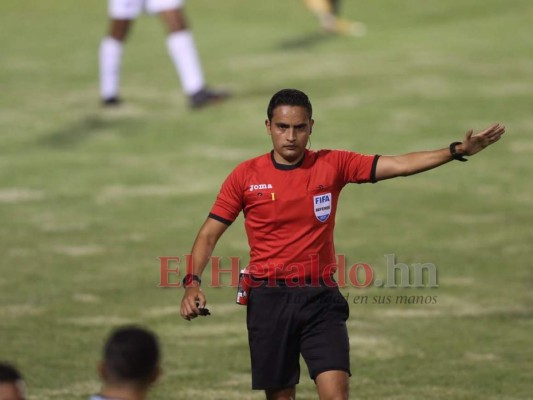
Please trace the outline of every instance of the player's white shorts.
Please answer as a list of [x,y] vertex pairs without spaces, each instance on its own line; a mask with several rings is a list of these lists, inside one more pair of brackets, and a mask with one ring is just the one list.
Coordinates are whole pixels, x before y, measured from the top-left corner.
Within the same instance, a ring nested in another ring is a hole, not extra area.
[[134,19],[144,10],[150,13],[157,13],[168,10],[179,8],[183,7],[184,0],[109,0],[109,17],[116,19]]

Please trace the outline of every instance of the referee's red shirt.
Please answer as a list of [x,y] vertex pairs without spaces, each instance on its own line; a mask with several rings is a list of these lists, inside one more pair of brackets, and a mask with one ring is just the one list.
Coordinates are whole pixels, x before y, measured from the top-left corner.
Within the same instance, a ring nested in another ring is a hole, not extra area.
[[354,152],[334,150],[311,151],[307,150],[300,164],[290,166],[276,163],[272,152],[246,161],[237,166],[224,182],[209,215],[212,218],[229,225],[236,219],[241,210],[243,210],[250,251],[249,271],[255,278],[281,279],[292,278],[316,278],[332,267],[336,262],[333,238],[336,209],[340,192],[347,183],[358,183],[375,182],[375,170],[379,155],[366,155]]

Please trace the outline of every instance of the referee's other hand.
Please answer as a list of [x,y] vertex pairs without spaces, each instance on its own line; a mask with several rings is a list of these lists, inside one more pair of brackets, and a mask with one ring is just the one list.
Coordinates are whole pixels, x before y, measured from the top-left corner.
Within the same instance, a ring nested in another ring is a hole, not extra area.
[[183,296],[181,304],[180,313],[181,317],[188,321],[193,319],[200,315],[200,309],[205,308],[206,302],[205,296],[202,292],[199,286],[190,286],[185,288],[185,292]]

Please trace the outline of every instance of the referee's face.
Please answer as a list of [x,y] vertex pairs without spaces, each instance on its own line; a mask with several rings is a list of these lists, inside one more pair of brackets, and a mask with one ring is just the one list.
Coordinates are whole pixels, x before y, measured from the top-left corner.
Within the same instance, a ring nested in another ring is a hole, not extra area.
[[281,164],[296,164],[302,159],[311,133],[314,122],[310,117],[304,107],[298,106],[280,105],[273,110],[272,120],[265,120],[267,133],[271,136],[274,150],[274,157],[276,161]]

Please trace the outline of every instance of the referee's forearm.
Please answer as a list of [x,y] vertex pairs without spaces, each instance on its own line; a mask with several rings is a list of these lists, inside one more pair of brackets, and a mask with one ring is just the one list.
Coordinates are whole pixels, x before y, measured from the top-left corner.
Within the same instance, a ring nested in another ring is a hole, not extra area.
[[423,172],[437,167],[447,163],[452,160],[449,148],[429,151],[414,152],[402,155],[394,156],[381,156],[377,162],[376,173],[376,180],[383,180],[403,176],[408,176]]
[[200,232],[194,243],[193,248],[191,253],[192,269],[189,273],[196,275],[201,276],[213,252],[216,245],[216,240],[205,235]]
[[452,159],[448,148],[431,151],[414,152],[402,156],[405,167],[402,176],[409,176],[436,168],[451,161]]

